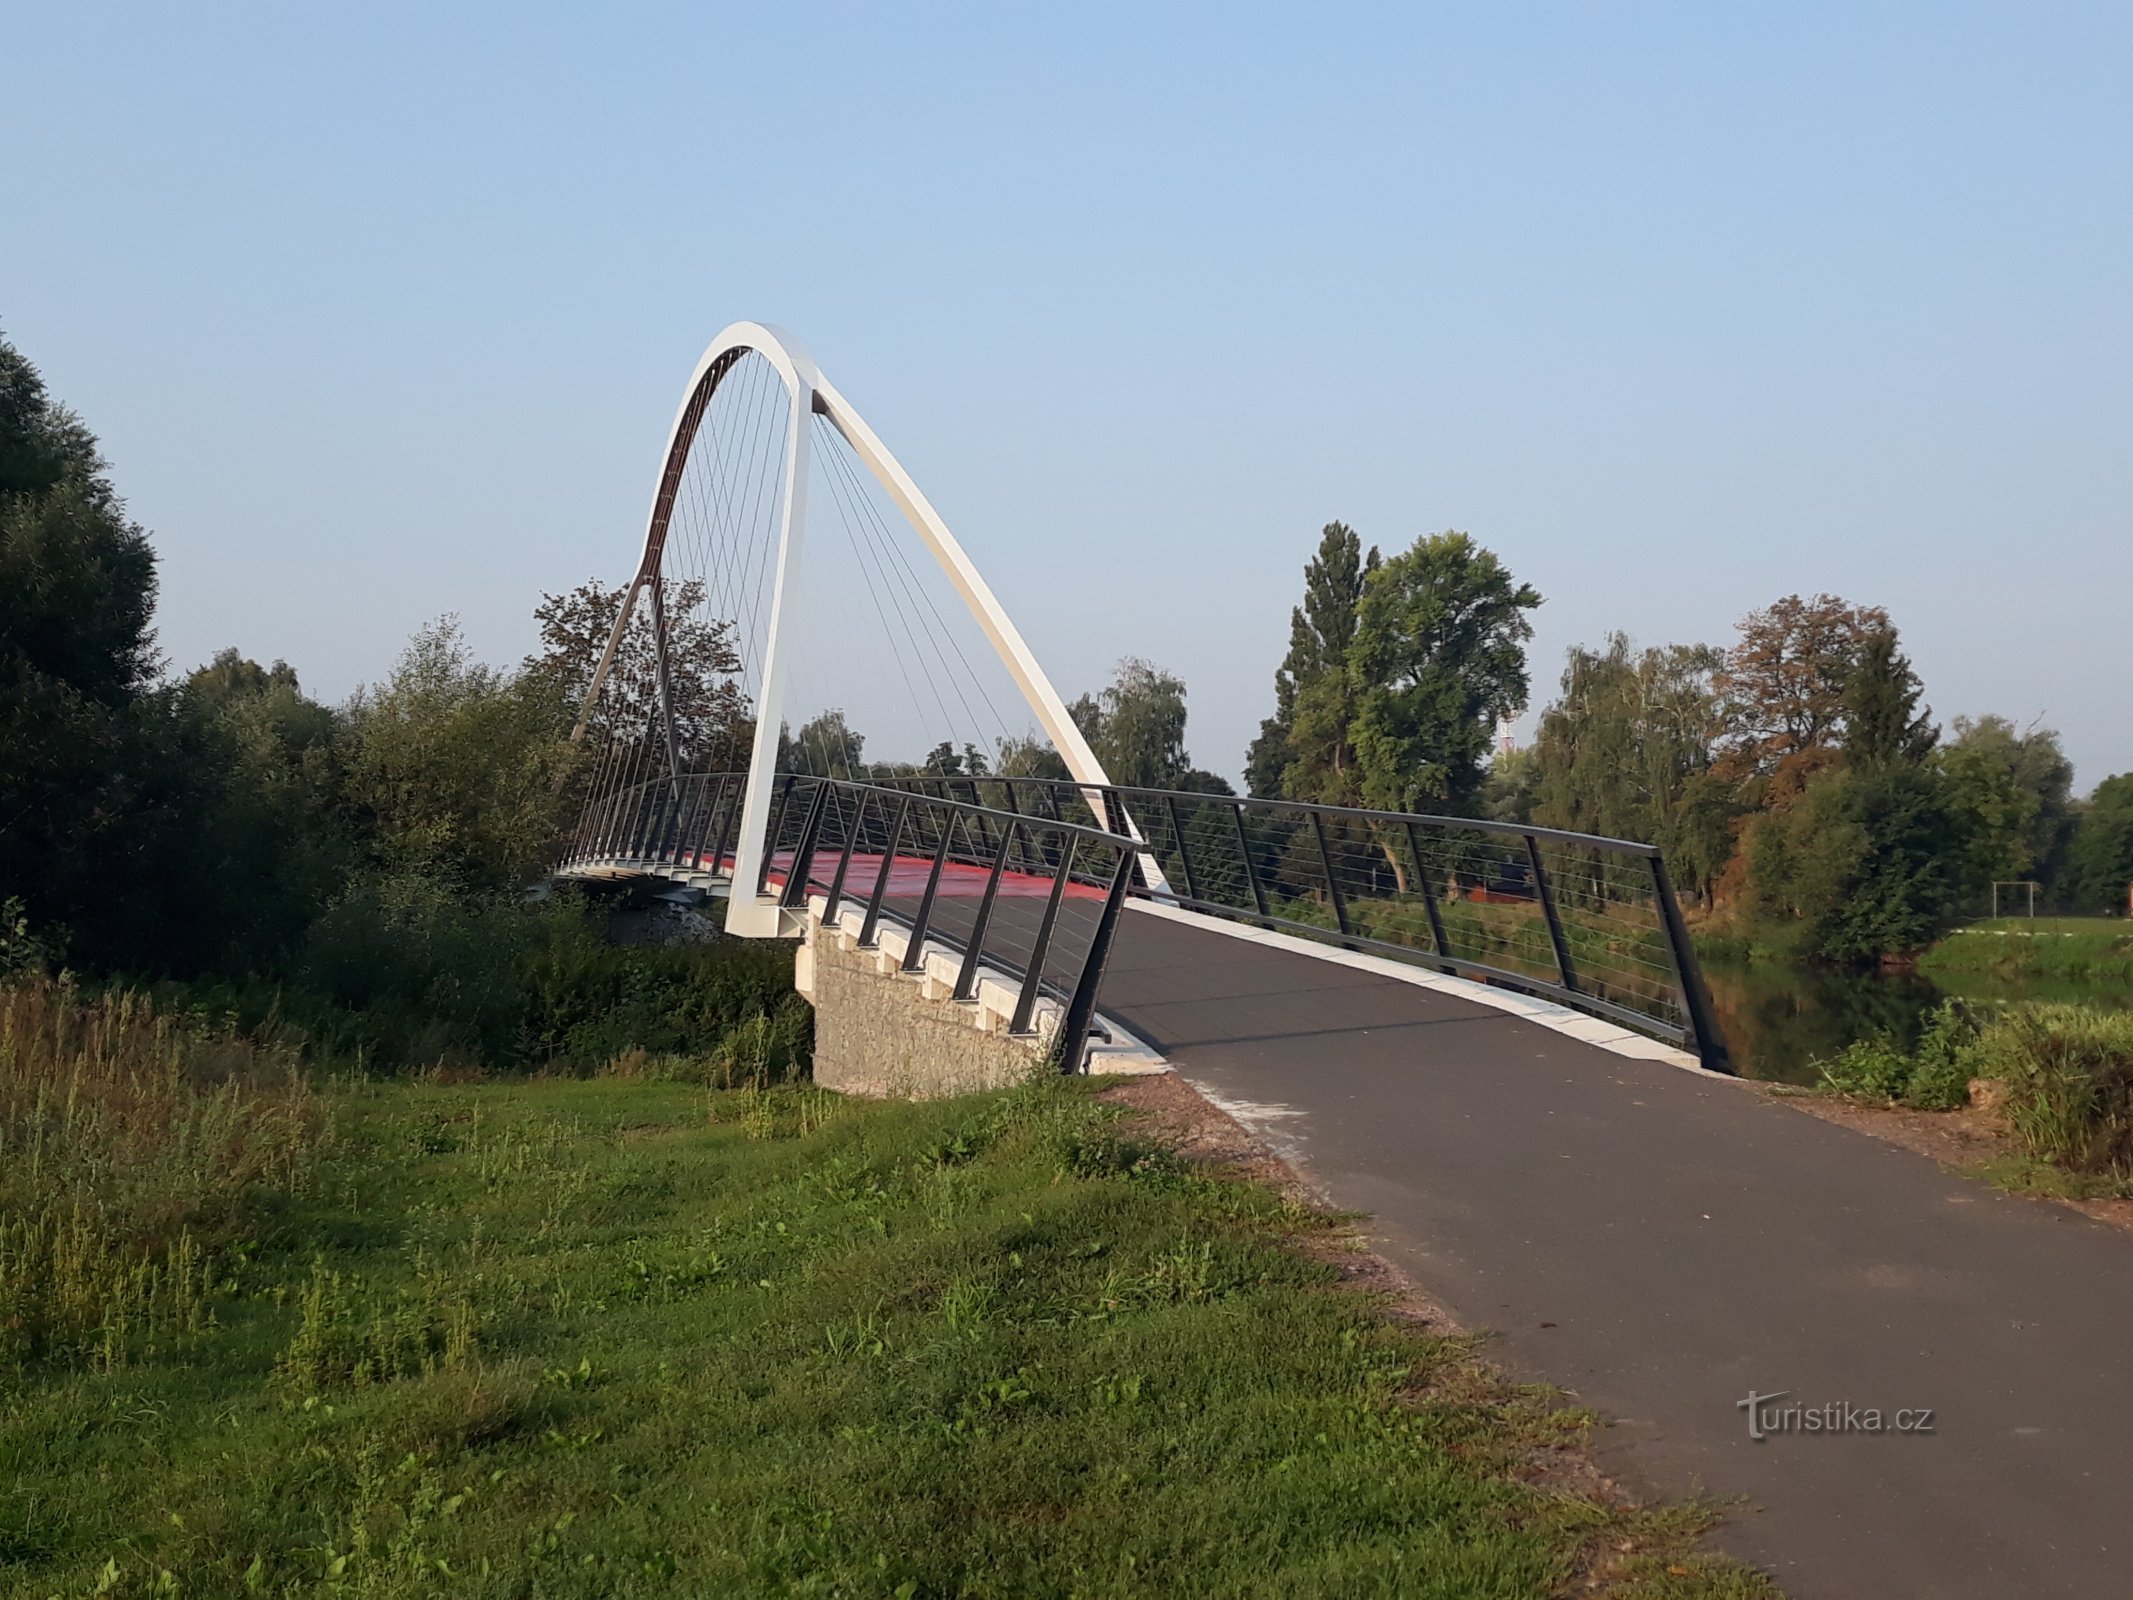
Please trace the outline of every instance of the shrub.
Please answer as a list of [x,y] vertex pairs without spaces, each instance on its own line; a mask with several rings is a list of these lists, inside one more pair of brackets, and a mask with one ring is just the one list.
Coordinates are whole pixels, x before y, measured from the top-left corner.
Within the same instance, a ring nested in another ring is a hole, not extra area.
[[1970,1078],[1974,1075],[1979,1024],[1969,1007],[1953,999],[1943,1001],[1928,1019],[1915,1052],[1907,1052],[1885,1031],[1854,1042],[1833,1058],[1818,1063],[1824,1083],[1839,1092],[1861,1098],[1900,1102],[1917,1110],[1950,1111],[1966,1103]]
[[2029,1155],[2074,1172],[2133,1175],[2133,1015],[2072,1004],[2034,1004],[2008,1008],[1982,1029],[1972,1056],[1981,1074],[2005,1085],[2004,1107],[2010,1130]]
[[1824,1082],[1841,1093],[1862,1098],[1894,1102],[1902,1097],[1913,1073],[1913,1060],[1887,1035],[1878,1035],[1851,1043],[1834,1058],[1818,1063]]

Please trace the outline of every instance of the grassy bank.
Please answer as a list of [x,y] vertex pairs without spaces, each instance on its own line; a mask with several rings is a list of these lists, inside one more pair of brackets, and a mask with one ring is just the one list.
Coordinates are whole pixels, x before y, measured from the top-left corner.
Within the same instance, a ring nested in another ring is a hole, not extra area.
[[678,1082],[609,1079],[504,1083],[351,1083],[326,1093],[302,1169],[257,1169],[223,1196],[220,1253],[181,1341],[122,1335],[110,1360],[78,1342],[14,1349],[0,1373],[0,1595],[1223,1594],[1543,1596],[1605,1566],[1626,1595],[1762,1594],[1758,1582],[1685,1552],[1686,1517],[1622,1512],[1534,1480],[1536,1464],[1576,1441],[1580,1421],[1491,1379],[1461,1345],[1389,1323],[1309,1253],[1331,1225],[1261,1187],[1197,1172],[1125,1129],[1085,1083],[922,1106],[847,1103],[807,1087],[717,1092]]
[[2133,1195],[2133,1013],[2069,1004],[2027,1003],[1985,1008],[1949,1001],[1934,1015],[1915,1049],[1906,1050],[1887,1037],[1858,1041],[1822,1065],[1827,1087],[1858,1099],[1899,1103],[1919,1110],[1948,1111],[1973,1103],[1972,1083],[1986,1085],[1983,1098],[2006,1128],[2015,1154],[1986,1175],[2008,1186],[2088,1197]]
[[2001,979],[2024,981],[2133,981],[2133,922],[2120,918],[2004,918],[1967,925],[1948,934],[1919,956],[1919,970],[1930,975],[1988,974]]

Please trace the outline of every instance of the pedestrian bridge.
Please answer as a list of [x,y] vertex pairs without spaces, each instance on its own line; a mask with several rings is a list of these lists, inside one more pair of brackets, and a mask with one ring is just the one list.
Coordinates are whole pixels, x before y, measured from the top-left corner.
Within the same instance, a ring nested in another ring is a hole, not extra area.
[[[1713,1069],[1727,1066],[1661,853],[1649,845],[1502,823],[1123,785],[1114,781],[978,567],[901,464],[789,333],[737,322],[710,344],[690,376],[666,443],[641,552],[584,695],[584,808],[557,875],[581,881],[661,880],[717,898],[727,931],[746,937],[796,937],[807,917],[861,905],[863,947],[887,924],[901,929],[914,970],[929,942],[957,957],[959,999],[985,970],[1015,984],[1014,1032],[1045,1024],[1050,1052],[1072,1071],[1100,1007],[1123,908],[1155,908],[1218,932],[1241,926],[1530,997],[1684,1048]],[[906,762],[863,759],[845,708],[867,693],[912,745]],[[1019,702],[1027,736],[1002,717],[989,733],[975,707]]]
[[[2124,1593],[2122,1457],[2133,1401],[2120,1354],[2133,1300],[2121,1231],[1945,1173],[1931,1161],[1786,1106],[1717,1071],[1726,1065],[1660,853],[1647,845],[1513,825],[1114,783],[991,589],[908,474],[788,335],[739,323],[716,339],[692,374],[663,454],[643,551],[615,615],[600,623],[580,728],[582,813],[555,870],[564,880],[664,885],[708,896],[733,934],[817,941],[834,924],[842,961],[923,977],[898,991],[911,1005],[984,1016],[1070,1072],[1107,1029],[1147,1041],[1200,1093],[1256,1130],[1336,1205],[1371,1216],[1372,1242],[1458,1318],[1496,1331],[1495,1356],[1516,1372],[1559,1384],[1614,1422],[1597,1441],[1602,1468],[1633,1486],[1751,1502],[1717,1537],[1797,1595],[2084,1596]],[[1749,1438],[1741,1397],[1775,1389],[1818,1403],[1938,1407],[1932,1438]],[[1115,577],[1066,562],[1057,585],[1099,596]]]

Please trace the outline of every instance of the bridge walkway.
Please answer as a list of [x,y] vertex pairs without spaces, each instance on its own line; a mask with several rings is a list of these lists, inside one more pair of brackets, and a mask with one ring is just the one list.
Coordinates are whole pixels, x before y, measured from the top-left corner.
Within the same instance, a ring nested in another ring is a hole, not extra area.
[[[1720,1546],[1771,1571],[1794,1598],[1925,1596],[2012,1600],[2133,1595],[2133,1362],[2133,1238],[2058,1206],[2004,1195],[1904,1150],[1789,1108],[1740,1083],[1606,1050],[1468,999],[1133,908],[1120,919],[1102,1009],[1166,1052],[1186,1079],[1257,1127],[1334,1204],[1368,1213],[1376,1245],[1464,1324],[1497,1333],[1496,1355],[1514,1373],[1555,1383],[1614,1421],[1595,1442],[1604,1469],[1653,1491],[1746,1498],[1717,1535]],[[1804,1405],[1935,1409],[1931,1435],[1790,1435],[1752,1442],[1740,1400],[1781,1390]]]

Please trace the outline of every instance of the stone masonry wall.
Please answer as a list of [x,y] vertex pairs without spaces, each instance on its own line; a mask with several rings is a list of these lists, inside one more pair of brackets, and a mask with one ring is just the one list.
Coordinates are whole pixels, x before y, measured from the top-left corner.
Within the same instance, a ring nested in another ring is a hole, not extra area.
[[852,948],[850,938],[811,919],[807,937],[797,956],[796,988],[816,1006],[813,1081],[838,1092],[878,1097],[935,1098],[1022,1083],[1040,1069],[1040,1058],[1027,1042],[977,1025],[964,1007],[945,997],[936,983],[898,974],[889,953]]

